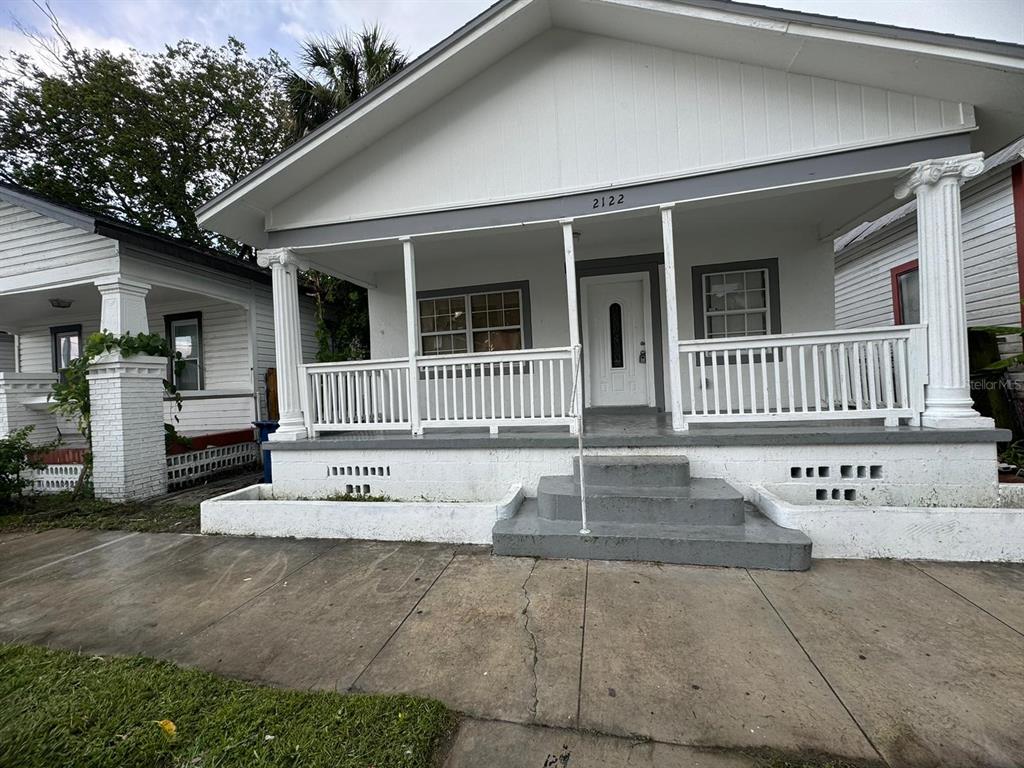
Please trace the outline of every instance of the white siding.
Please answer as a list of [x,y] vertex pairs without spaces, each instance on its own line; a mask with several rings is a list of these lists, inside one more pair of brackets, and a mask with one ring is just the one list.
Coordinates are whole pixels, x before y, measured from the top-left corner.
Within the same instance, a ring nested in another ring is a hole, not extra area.
[[539,36],[275,208],[267,216],[270,228],[284,228],[546,195],[889,142],[959,130],[973,125],[973,112],[969,106],[753,66],[555,28]]
[[0,200],[0,287],[7,292],[57,282],[70,282],[87,279],[114,271],[117,267],[117,243],[74,226]]
[[[986,177],[963,190],[964,276],[968,325],[1020,325],[1021,319],[1015,225],[1010,171],[1004,170]],[[835,288],[836,324],[838,328],[874,327],[892,325],[894,321],[890,269],[917,258],[916,218],[911,214],[902,222],[841,254],[837,260]],[[1007,345],[1003,353],[1013,351],[1014,345]]]

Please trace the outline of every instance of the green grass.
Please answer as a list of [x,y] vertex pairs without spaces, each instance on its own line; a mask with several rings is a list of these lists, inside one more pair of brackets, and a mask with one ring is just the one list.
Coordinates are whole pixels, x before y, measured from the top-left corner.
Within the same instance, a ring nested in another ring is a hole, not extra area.
[[[455,717],[438,702],[406,696],[343,695],[331,692],[287,691],[260,687],[149,659],[97,657],[27,646],[0,646],[0,766],[35,768],[69,765],[97,768],[225,768],[267,766],[352,768],[425,767],[434,765],[436,752],[455,727]],[[175,734],[167,734],[160,721],[173,722]]]
[[8,504],[0,514],[0,531],[27,530],[37,531],[55,528],[81,528],[151,532],[197,533],[200,529],[199,505],[166,506],[143,502],[115,503],[88,498],[76,499],[67,493],[24,496]]

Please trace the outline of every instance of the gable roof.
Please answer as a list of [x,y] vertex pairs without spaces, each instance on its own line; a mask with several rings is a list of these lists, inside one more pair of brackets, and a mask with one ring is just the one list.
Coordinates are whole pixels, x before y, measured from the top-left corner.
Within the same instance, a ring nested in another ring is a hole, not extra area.
[[200,225],[259,246],[265,243],[265,215],[268,210],[531,39],[549,28],[558,27],[770,67],[788,72],[845,80],[886,88],[897,87],[907,93],[975,104],[993,110],[1013,112],[1024,125],[1024,46],[737,3],[726,0],[501,0],[411,63],[396,76],[199,208]]
[[49,197],[19,185],[8,182],[0,182],[0,200],[92,233],[168,255],[186,262],[205,266],[265,283],[270,283],[270,272],[256,264],[218,250],[199,247],[179,238],[154,232],[107,215]]
[[[834,254],[838,255],[853,246],[864,242],[904,220],[916,211],[916,198],[911,200],[875,220],[864,222],[834,240]],[[1022,161],[1024,157],[1024,135],[991,155],[985,159],[982,173],[968,181],[967,186],[975,184],[994,172]]]

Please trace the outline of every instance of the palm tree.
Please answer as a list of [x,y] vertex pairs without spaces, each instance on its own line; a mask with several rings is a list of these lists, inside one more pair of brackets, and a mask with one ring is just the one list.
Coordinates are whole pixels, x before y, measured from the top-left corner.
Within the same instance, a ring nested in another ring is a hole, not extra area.
[[303,74],[293,71],[284,78],[284,85],[293,119],[291,140],[298,140],[333,117],[402,69],[408,60],[395,41],[388,37],[379,25],[364,27],[361,32],[312,38],[304,43],[300,59],[305,70]]

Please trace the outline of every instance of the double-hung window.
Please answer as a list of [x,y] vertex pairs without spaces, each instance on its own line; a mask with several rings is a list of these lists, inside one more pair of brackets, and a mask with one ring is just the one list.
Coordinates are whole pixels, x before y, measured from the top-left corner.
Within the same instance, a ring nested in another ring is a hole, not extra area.
[[51,328],[53,372],[60,374],[61,381],[64,379],[65,372],[72,362],[80,356],[82,351],[82,325],[68,325]]
[[186,391],[203,389],[202,322],[201,313],[178,314],[165,317],[167,338],[173,357],[170,368],[170,379],[178,390]]
[[894,325],[911,325],[920,323],[920,307],[919,268],[917,259],[892,268],[891,273]]
[[528,302],[526,285],[491,286],[430,293],[419,298],[419,324],[421,353],[425,356],[483,352],[520,350],[528,345],[524,316]]

